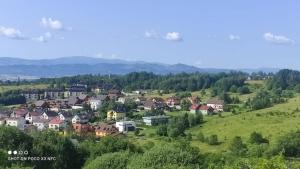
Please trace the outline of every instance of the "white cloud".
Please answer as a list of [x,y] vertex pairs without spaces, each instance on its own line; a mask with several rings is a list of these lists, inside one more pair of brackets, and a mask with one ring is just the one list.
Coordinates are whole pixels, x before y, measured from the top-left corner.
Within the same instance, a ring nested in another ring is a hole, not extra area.
[[147,38],[151,38],[155,39],[160,38],[160,37],[159,33],[154,30],[147,30],[146,32],[145,30],[145,35],[143,35]]
[[118,56],[120,55],[114,54],[108,55],[104,55],[104,54],[99,52],[99,54],[98,52],[95,56],[99,58],[108,59],[122,59]]
[[240,40],[240,36],[231,34],[228,36],[229,39],[235,41],[236,40]]
[[169,32],[165,35],[165,39],[171,41],[177,41],[178,42],[183,40],[179,32]]
[[59,20],[50,18],[44,18],[46,17],[42,18],[41,23],[40,21],[41,26],[54,30],[67,30],[71,31],[73,29],[70,27],[67,28],[63,26],[65,25]]
[[23,35],[20,30],[18,30],[14,28],[10,28],[2,26],[0,26],[0,35],[11,39],[22,40],[27,40],[28,38]]
[[281,35],[276,35],[270,32],[268,32],[264,34],[263,37],[267,42],[275,44],[286,45],[290,45],[295,43],[295,41],[285,36]]
[[32,40],[45,43],[46,42],[47,42],[54,37],[50,32],[46,32],[45,34],[37,37],[32,38]]

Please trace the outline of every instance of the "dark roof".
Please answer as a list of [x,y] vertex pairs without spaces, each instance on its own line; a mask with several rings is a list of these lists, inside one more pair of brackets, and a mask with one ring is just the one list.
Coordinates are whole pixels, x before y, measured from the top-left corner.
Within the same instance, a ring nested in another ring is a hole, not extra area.
[[118,106],[114,108],[113,107],[113,111],[115,111],[119,113],[125,113],[126,111],[125,107],[123,106]]
[[45,112],[48,117],[54,117],[58,116],[58,113],[53,111],[47,111]]
[[59,113],[62,114],[65,118],[72,117],[73,116],[71,112],[64,111]]

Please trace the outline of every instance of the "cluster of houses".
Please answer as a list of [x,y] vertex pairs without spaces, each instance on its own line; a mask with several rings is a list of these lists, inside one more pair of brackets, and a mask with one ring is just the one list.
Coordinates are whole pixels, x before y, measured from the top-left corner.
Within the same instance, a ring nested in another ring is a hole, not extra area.
[[[98,123],[94,124],[90,123],[90,119],[96,116],[94,113],[100,108],[105,101],[112,100],[121,104],[123,104],[129,99],[135,102],[138,106],[136,111],[149,110],[164,110],[167,108],[181,110],[181,98],[174,96],[165,99],[158,97],[147,98],[145,95],[148,91],[138,90],[131,93],[127,93],[114,89],[108,89],[104,91],[98,88],[92,88],[91,91],[94,94],[89,96],[87,93],[87,85],[77,84],[72,86],[68,90],[55,89],[35,90],[25,91],[21,94],[27,99],[27,104],[25,107],[9,111],[0,111],[0,124],[17,127],[22,130],[25,130],[33,127],[39,130],[51,129],[57,131],[65,131],[67,125],[71,126],[76,134],[93,134],[99,137],[110,135],[115,135],[126,132],[135,130],[136,126],[135,121],[128,121],[126,117],[126,110],[121,105],[107,112],[107,116],[106,123]],[[195,114],[209,115],[223,111],[224,101],[216,99],[209,100],[205,103],[201,102],[200,98],[196,97],[188,97],[187,99],[191,102],[190,113]],[[158,116],[150,116],[142,117],[142,120],[145,125],[156,125],[168,122],[169,116],[160,115]],[[77,110],[81,111],[88,106],[90,111],[74,114],[73,110]]]

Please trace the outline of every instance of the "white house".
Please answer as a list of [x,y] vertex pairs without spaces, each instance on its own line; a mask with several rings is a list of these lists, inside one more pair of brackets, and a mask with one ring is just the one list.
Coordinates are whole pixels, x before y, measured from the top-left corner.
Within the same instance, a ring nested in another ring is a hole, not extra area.
[[121,132],[134,131],[136,127],[136,125],[134,121],[118,121],[120,122],[116,122],[116,127],[118,128],[119,132]]
[[222,100],[216,99],[212,99],[208,101],[207,102],[207,106],[209,106],[213,108],[214,110],[218,112],[223,111],[224,103],[224,101]]
[[48,126],[49,121],[44,119],[34,119],[32,122],[33,125],[36,126],[39,131],[41,131],[47,128]]
[[91,99],[90,102],[90,106],[92,110],[96,110],[100,108],[102,104],[102,101],[99,99]]
[[53,111],[46,111],[48,112],[44,112],[41,117],[43,119],[51,120],[52,119],[56,117],[57,115],[58,117],[58,113]]
[[42,114],[38,112],[28,112],[25,116],[25,120],[29,122],[30,123],[32,123],[32,121],[37,119],[41,119]]
[[72,119],[72,122],[73,124],[78,123],[86,123],[90,120],[89,119],[87,115],[77,114],[79,115],[75,115]]
[[56,131],[61,131],[65,126],[66,125],[64,121],[63,121],[59,119],[61,118],[57,117],[53,119],[49,122],[49,129],[52,129]]
[[59,115],[60,120],[68,122],[69,121],[71,121],[72,117],[72,113],[68,112],[60,112]]
[[19,128],[20,130],[24,130],[25,124],[25,118],[21,117],[17,118],[11,117],[12,118],[7,118],[6,121],[6,125],[9,126],[13,126]]
[[150,126],[162,124],[166,124],[168,122],[169,116],[149,116],[147,117],[143,117],[143,121],[145,124]]

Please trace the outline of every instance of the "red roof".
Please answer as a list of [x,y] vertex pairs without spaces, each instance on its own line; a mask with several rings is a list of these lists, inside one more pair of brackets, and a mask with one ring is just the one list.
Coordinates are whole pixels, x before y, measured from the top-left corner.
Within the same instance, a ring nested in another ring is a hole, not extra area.
[[199,110],[200,106],[201,105],[195,104],[193,105],[192,105],[190,109],[195,110]]
[[60,120],[60,118],[58,117],[56,117],[50,121],[49,124],[60,124],[64,122],[65,121]]
[[211,107],[206,105],[202,105],[200,108],[200,110],[208,110],[213,108]]

